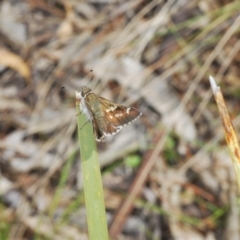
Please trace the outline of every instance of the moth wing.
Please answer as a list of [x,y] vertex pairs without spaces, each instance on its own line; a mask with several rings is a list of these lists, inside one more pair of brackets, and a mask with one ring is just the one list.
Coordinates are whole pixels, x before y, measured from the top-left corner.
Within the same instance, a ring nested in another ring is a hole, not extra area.
[[100,97],[99,96],[99,100],[102,105],[104,114],[104,118],[111,124],[113,128],[117,129],[119,130],[115,132],[117,133],[122,127],[122,126],[126,125],[132,122],[142,115],[142,113],[138,110],[137,109],[132,107],[128,107],[116,104],[104,98]]
[[104,131],[103,129],[99,127],[99,123],[97,118],[96,117],[94,112],[92,111],[90,103],[87,98],[86,100],[85,98],[85,103],[87,110],[85,110],[85,113],[87,116],[88,121],[91,121],[93,126],[94,135],[96,140],[100,142],[103,141],[104,141],[105,136],[104,135]]
[[95,118],[94,117],[92,121],[94,133],[95,139],[99,142],[104,141],[105,135],[104,137],[104,132],[102,132],[102,131],[98,126],[97,122]]

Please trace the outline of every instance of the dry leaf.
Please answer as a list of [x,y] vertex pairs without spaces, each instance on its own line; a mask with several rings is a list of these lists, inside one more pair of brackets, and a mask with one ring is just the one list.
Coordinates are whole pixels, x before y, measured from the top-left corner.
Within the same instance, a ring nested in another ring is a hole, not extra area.
[[22,58],[15,54],[5,49],[0,49],[0,65],[5,65],[3,66],[9,67],[15,70],[22,76],[26,79],[27,83],[30,83],[31,80],[30,75],[30,70],[27,64]]

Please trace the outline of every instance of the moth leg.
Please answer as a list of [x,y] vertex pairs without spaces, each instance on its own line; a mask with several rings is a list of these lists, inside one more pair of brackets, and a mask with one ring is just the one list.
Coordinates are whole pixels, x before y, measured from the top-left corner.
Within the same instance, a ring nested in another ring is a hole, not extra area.
[[82,112],[81,110],[80,113],[76,114],[76,116],[80,115]]
[[90,121],[87,120],[80,128],[80,130]]

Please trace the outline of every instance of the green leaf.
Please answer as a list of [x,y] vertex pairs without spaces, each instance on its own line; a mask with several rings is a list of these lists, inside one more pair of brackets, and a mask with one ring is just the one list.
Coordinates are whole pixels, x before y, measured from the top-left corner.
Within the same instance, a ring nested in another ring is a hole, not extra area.
[[80,114],[79,101],[77,101],[76,104],[77,119],[78,125],[78,131],[80,148],[81,160],[82,171],[84,190],[85,201],[87,214],[87,218],[89,237],[90,240],[97,240],[102,239],[106,240],[109,239],[108,234],[104,201],[102,182],[97,150],[96,143],[93,133],[93,129],[92,125],[90,121],[87,122],[86,116],[84,114]]

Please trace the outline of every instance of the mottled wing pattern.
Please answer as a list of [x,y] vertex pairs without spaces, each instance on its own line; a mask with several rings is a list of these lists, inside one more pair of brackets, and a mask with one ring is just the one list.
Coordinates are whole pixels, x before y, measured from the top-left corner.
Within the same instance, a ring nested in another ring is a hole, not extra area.
[[120,105],[114,103],[104,98],[100,97],[99,96],[99,100],[103,108],[104,114],[104,118],[106,123],[106,127],[104,133],[104,135],[112,135],[118,133],[121,129],[124,126],[131,123],[132,122],[142,115],[142,113],[136,109],[132,107],[127,107]]
[[[136,109],[132,107],[127,107],[120,105],[114,103],[104,98],[100,97],[96,98],[96,94],[90,93],[87,98],[85,98],[82,104],[85,110],[83,110],[90,121],[92,121],[96,141],[103,141],[105,136],[113,135],[119,132],[123,126],[128,124],[140,117],[142,113]],[[101,111],[95,111],[100,108],[98,107],[102,108]],[[94,102],[94,105],[90,104],[90,102]]]

